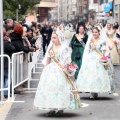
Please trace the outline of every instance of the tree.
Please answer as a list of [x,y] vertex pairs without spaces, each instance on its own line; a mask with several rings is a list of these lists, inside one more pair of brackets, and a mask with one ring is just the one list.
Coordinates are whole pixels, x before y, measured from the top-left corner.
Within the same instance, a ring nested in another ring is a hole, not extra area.
[[22,13],[20,14],[24,14],[22,15],[27,14],[25,13],[29,10],[34,10],[35,9],[35,5],[40,3],[41,0],[18,0],[18,4],[22,5],[21,6],[21,10],[22,9],[20,12]]
[[[41,0],[3,0],[3,8],[4,12],[3,10],[4,14],[4,18],[8,18],[10,15],[12,19],[14,17],[15,19],[16,11],[17,7],[19,10],[19,16],[25,15],[29,10],[30,13],[30,11],[35,9],[35,5],[40,3]],[[17,6],[21,5],[21,9],[19,9],[19,7]]]
[[11,10],[11,11],[16,9],[17,8],[17,4],[16,0],[3,0],[3,10]]

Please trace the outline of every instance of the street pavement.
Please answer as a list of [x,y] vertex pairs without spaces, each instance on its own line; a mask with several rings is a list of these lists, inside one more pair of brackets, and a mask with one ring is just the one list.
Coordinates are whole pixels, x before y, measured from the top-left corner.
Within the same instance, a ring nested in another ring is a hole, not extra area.
[[[89,106],[76,110],[64,111],[64,113],[63,117],[45,117],[46,112],[49,112],[47,111],[42,111],[33,109],[33,103],[35,95],[35,91],[27,91],[16,96],[15,100],[18,101],[24,101],[26,102],[17,103],[13,103],[7,115],[5,120],[49,120],[61,120],[59,119],[66,120],[120,120],[120,82],[120,66],[114,66],[115,70],[115,78],[117,86],[116,92],[117,93],[113,95],[109,94],[99,94],[99,96],[97,100],[92,100],[88,97],[90,97],[90,93],[80,93],[81,101],[83,103],[89,104]],[[38,81],[32,81],[31,83],[31,87],[37,87]],[[34,73],[33,78],[38,79],[40,78],[40,74],[35,74]],[[40,60],[41,61],[42,59],[42,55],[41,53]],[[37,69],[37,71],[42,71],[42,69]],[[2,119],[0,119],[0,120],[4,120]]]

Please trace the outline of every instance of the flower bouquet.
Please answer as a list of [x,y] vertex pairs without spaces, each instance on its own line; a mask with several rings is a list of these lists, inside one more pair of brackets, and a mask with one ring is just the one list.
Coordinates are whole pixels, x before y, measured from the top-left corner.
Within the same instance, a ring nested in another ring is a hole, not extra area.
[[100,62],[104,65],[107,65],[108,63],[109,57],[107,56],[103,56],[100,58]]
[[69,75],[67,76],[74,76],[75,73],[77,68],[78,68],[77,64],[73,63],[69,63],[71,64],[68,64],[63,67],[65,72]]

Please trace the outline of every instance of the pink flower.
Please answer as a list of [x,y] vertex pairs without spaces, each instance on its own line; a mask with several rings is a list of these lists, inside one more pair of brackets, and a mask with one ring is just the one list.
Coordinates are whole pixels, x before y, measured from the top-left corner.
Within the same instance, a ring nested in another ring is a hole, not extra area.
[[68,71],[72,72],[76,69],[72,66],[69,66],[68,69]]
[[101,60],[108,60],[109,57],[108,56],[105,56],[101,57]]
[[75,66],[73,67],[77,69],[78,68],[77,64],[72,65]]
[[63,67],[65,71],[71,72],[75,72],[78,67],[77,64],[73,63],[69,63],[71,64],[64,65]]

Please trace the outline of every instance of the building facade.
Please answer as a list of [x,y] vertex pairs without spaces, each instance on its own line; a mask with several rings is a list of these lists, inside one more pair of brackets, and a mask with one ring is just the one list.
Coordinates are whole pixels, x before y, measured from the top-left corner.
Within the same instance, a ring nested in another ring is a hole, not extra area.
[[41,3],[36,5],[36,6],[38,9],[38,13],[36,14],[38,14],[37,18],[38,20],[36,21],[42,22],[49,21],[49,20],[54,18],[54,20],[57,19],[56,16],[57,12],[56,14],[54,9],[58,6],[56,6],[56,0],[43,0],[39,2]]
[[[108,14],[111,8],[112,10],[114,5],[114,0],[98,0],[98,10],[96,12],[96,21],[99,22],[106,22],[106,20],[111,16]],[[107,14],[106,15],[106,13],[107,13]]]
[[39,12],[38,21],[42,22],[43,21],[51,20],[57,22],[69,22],[78,21],[76,22],[80,21],[85,20],[83,21],[88,21],[89,11],[89,0],[43,0],[39,3],[41,4],[37,4],[36,7],[38,7]]
[[60,22],[75,21],[75,20],[79,21],[82,17],[83,20],[88,20],[88,9],[89,3],[88,1],[90,0],[59,0],[59,18]]
[[116,23],[117,21],[120,25],[120,0],[114,0],[114,17]]

